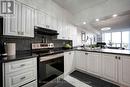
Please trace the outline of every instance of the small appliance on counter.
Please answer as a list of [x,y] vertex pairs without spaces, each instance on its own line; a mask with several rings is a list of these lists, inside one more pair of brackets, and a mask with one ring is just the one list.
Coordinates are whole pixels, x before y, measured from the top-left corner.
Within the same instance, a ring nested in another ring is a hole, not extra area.
[[6,46],[6,51],[8,56],[15,56],[16,54],[16,43],[7,43]]
[[104,42],[97,42],[97,44],[96,45],[101,48],[105,48],[106,43]]

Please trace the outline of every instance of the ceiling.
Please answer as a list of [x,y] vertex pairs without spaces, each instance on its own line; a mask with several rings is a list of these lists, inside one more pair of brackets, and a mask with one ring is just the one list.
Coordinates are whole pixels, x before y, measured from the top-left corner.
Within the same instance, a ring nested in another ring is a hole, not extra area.
[[[98,33],[102,30],[100,29],[106,27],[111,27],[113,29],[126,28],[130,28],[130,4],[129,6],[130,0],[52,0],[56,3],[67,10],[68,11],[73,15],[72,20],[74,24],[86,30],[94,33]],[[113,14],[117,14],[116,13],[119,15],[115,18],[112,17]],[[96,23],[95,19],[98,18],[101,20],[97,22]],[[85,21],[87,22],[84,26],[83,22]]]
[[92,7],[96,5],[99,5],[105,1],[108,1],[106,0],[54,0],[54,2],[55,2],[61,6],[62,7],[66,9],[73,14],[79,13],[79,12]]
[[102,29],[100,28],[111,27],[111,29],[119,29],[130,28],[130,11],[126,11],[128,12],[124,12],[117,15],[119,16],[116,17],[108,16],[101,19],[99,20],[101,21],[95,22],[97,21],[93,21],[89,24],[91,24],[91,26],[100,31]]

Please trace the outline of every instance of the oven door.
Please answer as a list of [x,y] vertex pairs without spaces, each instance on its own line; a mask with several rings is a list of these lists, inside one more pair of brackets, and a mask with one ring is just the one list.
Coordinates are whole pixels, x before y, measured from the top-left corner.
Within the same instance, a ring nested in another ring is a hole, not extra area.
[[64,72],[64,57],[60,57],[58,58],[52,59],[40,62],[39,65],[39,84],[42,85],[43,85],[54,79],[59,76],[63,74]]

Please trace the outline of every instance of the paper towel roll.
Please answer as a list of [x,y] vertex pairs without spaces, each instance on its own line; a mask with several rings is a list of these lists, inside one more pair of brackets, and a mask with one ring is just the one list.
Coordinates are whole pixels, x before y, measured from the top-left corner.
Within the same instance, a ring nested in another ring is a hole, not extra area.
[[7,43],[6,47],[7,53],[7,55],[11,56],[12,55],[16,55],[16,43]]

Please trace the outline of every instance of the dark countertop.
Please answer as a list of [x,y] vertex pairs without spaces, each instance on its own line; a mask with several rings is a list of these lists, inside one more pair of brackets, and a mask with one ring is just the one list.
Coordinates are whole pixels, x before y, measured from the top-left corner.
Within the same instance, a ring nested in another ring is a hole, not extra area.
[[[79,49],[73,48],[75,49],[65,49],[67,50],[61,49],[53,52],[40,54],[39,57],[41,56],[45,56],[50,55],[61,53],[72,51],[83,51],[90,52],[103,53],[110,54],[125,55],[130,56],[130,50],[126,50],[112,49]],[[38,57],[38,55],[33,53],[30,51],[20,51],[18,52],[17,52],[16,56],[10,56],[4,57],[0,57],[0,64],[1,62],[4,63],[14,61],[25,59],[34,58],[34,57]]]
[[12,56],[0,57],[0,62],[4,63],[14,61],[25,59],[33,58],[39,56],[35,54],[34,54],[30,51],[20,51],[16,53],[16,56]]

